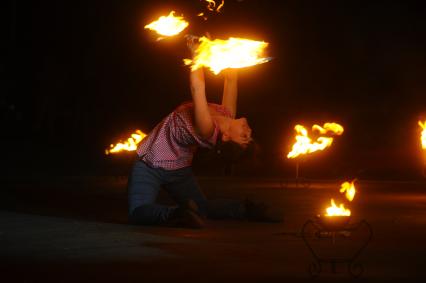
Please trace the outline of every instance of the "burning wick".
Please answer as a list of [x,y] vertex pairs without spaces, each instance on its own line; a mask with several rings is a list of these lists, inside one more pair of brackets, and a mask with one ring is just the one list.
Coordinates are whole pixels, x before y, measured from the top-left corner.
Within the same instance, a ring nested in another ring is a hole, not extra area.
[[110,149],[106,149],[105,152],[106,155],[117,153],[124,151],[135,151],[137,148],[138,143],[142,141],[147,135],[141,131],[140,130],[136,130],[125,142],[120,142],[115,145],[113,144],[110,145]]
[[193,59],[184,59],[185,65],[191,65],[191,69],[194,70],[204,67],[208,67],[214,74],[220,73],[223,69],[232,68],[241,68],[268,62],[272,59],[263,56],[264,50],[267,47],[268,43],[261,41],[257,41],[241,38],[230,38],[227,40],[216,39],[212,40],[204,36],[199,38],[200,43],[198,47],[195,51]]
[[165,36],[173,36],[178,34],[186,28],[190,24],[181,16],[174,16],[175,11],[171,11],[168,16],[162,16],[157,20],[152,22],[144,27],[145,29],[149,29],[155,31],[160,35]]
[[[307,129],[301,125],[296,125],[294,128],[297,134],[295,138],[296,142],[294,143],[291,151],[287,154],[287,158],[295,158],[301,155],[305,155],[316,151],[323,150],[328,147],[330,147],[333,141],[333,137],[320,136],[314,141],[309,137]],[[323,135],[330,133],[334,135],[343,135],[344,129],[340,124],[334,123],[325,123],[322,127],[318,125],[313,125],[312,131],[316,131]]]

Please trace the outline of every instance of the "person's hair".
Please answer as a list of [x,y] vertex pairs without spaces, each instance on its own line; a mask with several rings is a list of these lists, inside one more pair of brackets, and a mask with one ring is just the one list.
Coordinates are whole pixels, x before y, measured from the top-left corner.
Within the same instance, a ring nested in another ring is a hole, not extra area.
[[254,160],[259,152],[259,146],[253,141],[248,144],[246,148],[244,148],[236,142],[230,141],[225,142],[219,137],[215,147],[215,152],[223,162],[230,163],[235,163],[241,161]]

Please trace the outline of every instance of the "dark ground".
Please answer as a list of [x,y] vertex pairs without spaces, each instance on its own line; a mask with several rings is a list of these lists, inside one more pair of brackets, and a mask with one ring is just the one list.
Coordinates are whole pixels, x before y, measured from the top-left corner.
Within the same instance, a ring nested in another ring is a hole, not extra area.
[[[324,266],[324,272],[315,280],[310,278],[306,269],[313,259],[301,238],[300,232],[304,222],[320,212],[337,193],[340,181],[311,181],[309,187],[297,186],[291,181],[272,179],[202,178],[200,182],[209,198],[223,197],[240,199],[246,197],[265,201],[285,216],[285,222],[276,224],[235,221],[209,221],[207,228],[200,230],[154,227],[143,227],[131,226],[126,223],[126,177],[54,177],[22,180],[7,178],[2,179],[0,242],[1,282],[84,282],[89,281],[154,282],[282,282],[289,280],[300,282],[352,281],[340,264],[337,268],[338,274],[331,274],[329,266]],[[373,239],[358,259],[364,266],[365,272],[356,282],[400,281],[425,282],[426,226],[426,183],[420,181],[412,182],[358,181],[359,192],[352,205],[353,223],[365,218],[373,228]],[[361,230],[348,238],[338,238],[335,244],[323,239],[316,248],[325,253],[334,252],[344,255],[350,254],[359,247],[362,238],[366,239],[366,230]],[[163,201],[169,201],[163,196]]]

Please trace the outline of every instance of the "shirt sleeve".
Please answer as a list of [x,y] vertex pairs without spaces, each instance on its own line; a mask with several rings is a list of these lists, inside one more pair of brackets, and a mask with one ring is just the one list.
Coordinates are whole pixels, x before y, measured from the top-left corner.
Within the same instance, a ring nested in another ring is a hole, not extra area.
[[193,119],[191,113],[185,112],[176,113],[173,118],[173,122],[171,126],[171,131],[174,138],[177,143],[184,146],[189,146],[196,145],[205,148],[212,148],[216,143],[219,133],[219,128],[216,122],[214,120],[214,130],[212,136],[209,138],[205,139],[201,137],[196,133],[195,128],[193,124]]

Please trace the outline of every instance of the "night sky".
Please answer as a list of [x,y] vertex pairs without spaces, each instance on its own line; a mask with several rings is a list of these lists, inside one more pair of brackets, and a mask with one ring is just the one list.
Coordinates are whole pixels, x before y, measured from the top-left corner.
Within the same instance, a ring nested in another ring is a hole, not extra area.
[[[338,137],[330,150],[308,157],[301,163],[307,177],[394,177],[399,175],[418,178],[422,161],[419,140],[418,119],[426,120],[426,5],[419,1],[306,1],[226,0],[221,14],[211,14],[206,22],[195,14],[205,10],[205,4],[200,0],[172,1],[99,1],[9,1],[1,12],[3,41],[1,48],[1,106],[2,143],[10,148],[5,154],[6,161],[15,164],[29,160],[56,168],[57,175],[72,167],[73,174],[125,174],[131,155],[123,157],[105,157],[102,152],[109,144],[125,138],[136,128],[147,132],[180,103],[189,100],[188,70],[181,61],[189,56],[182,37],[156,41],[152,33],[143,29],[144,25],[174,9],[190,21],[189,33],[201,35],[208,31],[213,38],[244,37],[269,42],[268,55],[275,59],[262,65],[240,70],[238,116],[247,116],[260,150],[256,165],[241,165],[239,173],[292,176],[294,163],[285,158],[294,136],[293,127],[297,122],[308,125],[333,121],[341,123],[346,130],[342,137]],[[221,97],[223,77],[207,73],[207,98],[217,103]],[[210,169],[202,154],[195,164],[202,175],[218,171]]]

